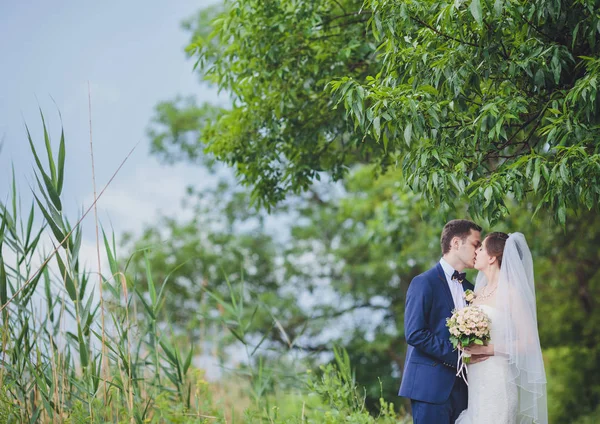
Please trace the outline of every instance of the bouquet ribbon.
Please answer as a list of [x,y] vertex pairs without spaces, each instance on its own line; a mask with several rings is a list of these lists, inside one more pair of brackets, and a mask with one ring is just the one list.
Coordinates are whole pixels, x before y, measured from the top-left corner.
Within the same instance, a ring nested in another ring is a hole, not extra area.
[[466,364],[464,361],[465,358],[469,358],[471,355],[467,353],[466,353],[461,349],[459,349],[459,357],[457,367],[457,372],[456,376],[462,378],[464,382],[468,385],[467,376],[468,378],[468,369]]

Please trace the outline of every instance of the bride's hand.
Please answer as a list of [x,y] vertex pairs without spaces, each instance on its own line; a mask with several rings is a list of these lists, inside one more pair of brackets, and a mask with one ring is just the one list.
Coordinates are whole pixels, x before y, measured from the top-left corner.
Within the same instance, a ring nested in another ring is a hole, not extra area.
[[464,348],[463,351],[472,355],[480,355],[493,356],[494,354],[494,348],[492,344],[488,344],[490,345],[472,345]]
[[490,356],[484,355],[472,355],[470,359],[469,364],[474,364],[485,361],[486,360],[490,358]]

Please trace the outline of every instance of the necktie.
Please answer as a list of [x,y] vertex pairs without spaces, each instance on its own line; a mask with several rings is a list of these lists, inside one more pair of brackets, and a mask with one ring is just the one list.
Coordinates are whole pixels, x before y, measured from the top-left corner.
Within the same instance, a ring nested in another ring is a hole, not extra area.
[[455,270],[451,278],[452,280],[456,280],[461,283],[465,279],[466,275],[466,273],[459,273],[459,272]]

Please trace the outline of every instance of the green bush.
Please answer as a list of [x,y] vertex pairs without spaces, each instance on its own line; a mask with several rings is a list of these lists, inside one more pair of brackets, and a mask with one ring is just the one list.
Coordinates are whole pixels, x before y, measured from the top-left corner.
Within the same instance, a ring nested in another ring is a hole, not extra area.
[[[600,379],[600,371],[597,366],[599,358],[598,351],[579,346],[565,347],[551,348],[544,351],[548,384],[548,406],[550,422],[560,424],[572,422],[573,418],[593,413],[593,410],[582,410],[582,405],[598,404],[600,394],[597,383]],[[587,422],[587,418],[583,418],[583,422]],[[595,415],[599,414],[597,409]]]

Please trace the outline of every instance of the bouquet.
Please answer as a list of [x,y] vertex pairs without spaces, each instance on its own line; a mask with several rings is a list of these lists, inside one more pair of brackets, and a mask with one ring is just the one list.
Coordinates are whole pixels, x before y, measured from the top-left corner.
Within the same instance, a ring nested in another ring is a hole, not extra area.
[[[474,344],[483,345],[490,340],[490,326],[491,322],[489,317],[484,313],[482,309],[476,306],[469,306],[454,311],[452,316],[446,320],[446,325],[449,329],[450,335],[450,341],[454,348],[463,348]],[[461,358],[466,365],[470,360],[470,355],[461,351]]]

